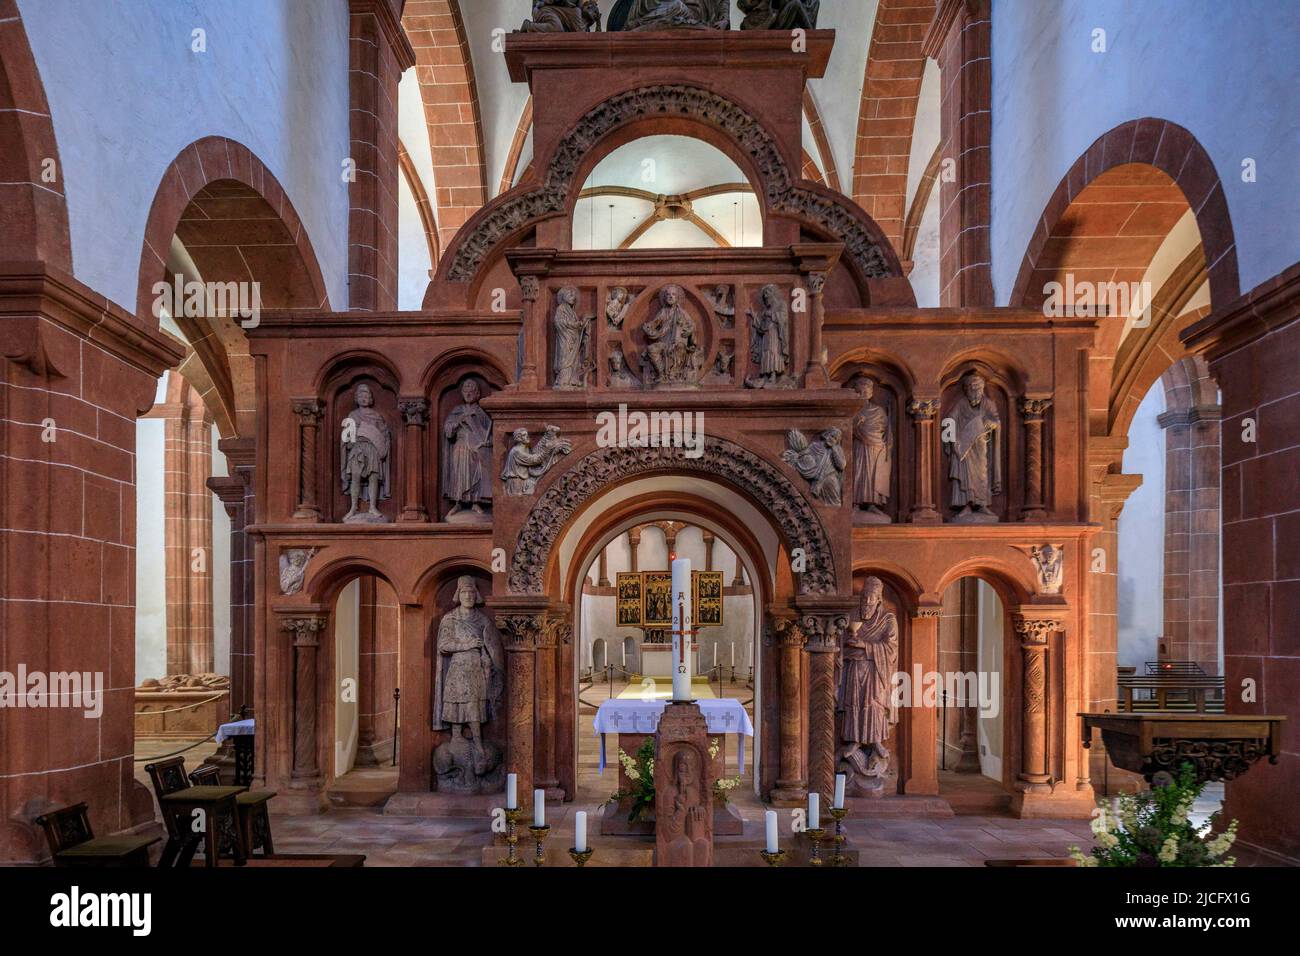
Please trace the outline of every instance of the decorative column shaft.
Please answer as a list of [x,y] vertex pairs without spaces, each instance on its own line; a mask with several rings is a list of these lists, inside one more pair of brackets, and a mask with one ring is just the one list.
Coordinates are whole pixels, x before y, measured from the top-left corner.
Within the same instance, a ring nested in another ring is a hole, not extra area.
[[[938,711],[933,707],[918,706],[917,690],[913,687],[913,699],[905,710],[900,710],[900,728],[899,743],[903,793],[910,795],[938,795]],[[933,605],[920,605],[913,616],[910,639],[910,654],[905,657],[901,647],[898,669],[905,672],[935,673],[939,671],[939,626],[942,607]]]
[[296,780],[312,780],[319,776],[317,725],[318,693],[317,672],[317,654],[319,647],[319,634],[326,626],[325,618],[311,617],[288,619],[283,622],[282,629],[293,634],[294,672],[293,699],[293,754],[292,777]]
[[1022,521],[1040,521],[1046,517],[1044,497],[1044,473],[1045,467],[1042,436],[1045,415],[1052,402],[1050,398],[1037,399],[1025,397],[1020,400],[1019,406],[1023,418],[1025,433],[1025,501],[1022,513]]
[[538,723],[536,729],[534,763],[536,770],[536,782],[533,786],[549,791],[558,791],[559,787],[555,757],[556,744],[555,733],[557,726],[557,658],[558,648],[571,640],[572,626],[567,619],[552,617],[546,619],[538,635],[536,659],[536,687]]
[[427,399],[420,398],[399,399],[398,406],[404,420],[405,428],[404,454],[405,472],[405,489],[403,509],[397,520],[402,521],[427,522],[429,518],[424,501],[424,459],[425,435],[430,413],[430,405]]
[[804,388],[818,388],[831,387],[830,378],[823,360],[824,290],[826,274],[822,272],[811,272],[805,277],[810,300],[810,350],[804,373]]
[[1023,689],[1022,698],[1022,769],[1018,776],[1030,789],[1049,784],[1047,735],[1047,644],[1049,635],[1060,626],[1056,621],[1018,618],[1015,622],[1015,629],[1021,640]]
[[778,619],[773,626],[779,657],[780,689],[779,712],[779,775],[770,798],[775,802],[801,804],[807,797],[807,783],[803,773],[802,747],[801,668],[801,651],[807,639],[799,625],[792,621]]
[[534,774],[534,701],[536,648],[542,633],[542,620],[539,614],[510,613],[497,615],[496,621],[507,655],[507,772],[517,774],[518,798],[521,810],[531,805]]
[[913,399],[908,402],[907,410],[915,425],[916,450],[915,498],[911,510],[912,523],[938,523],[942,518],[936,509],[933,479],[934,473],[934,425],[939,409],[939,399]]
[[324,404],[316,399],[302,399],[293,401],[293,412],[299,419],[298,504],[292,517],[317,521],[321,520],[321,511],[317,501],[317,468],[318,428],[324,412]]
[[545,367],[546,338],[542,332],[544,324],[538,314],[538,300],[540,296],[540,281],[536,275],[521,275],[519,280],[523,302],[520,335],[518,343],[519,367],[519,382],[521,387],[535,389],[540,387],[542,379],[539,370]]
[[807,616],[802,626],[808,635],[809,671],[808,790],[821,794],[823,805],[829,808],[834,789],[836,740],[835,735],[835,710],[836,702],[835,669],[836,655],[850,623],[847,615]]

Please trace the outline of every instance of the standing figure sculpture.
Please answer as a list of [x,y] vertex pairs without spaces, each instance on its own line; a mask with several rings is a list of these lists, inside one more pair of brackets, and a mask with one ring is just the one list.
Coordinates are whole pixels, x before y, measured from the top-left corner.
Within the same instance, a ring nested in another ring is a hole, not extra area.
[[[390,462],[392,446],[390,429],[383,417],[374,407],[373,394],[369,385],[363,381],[355,390],[356,406],[342,422],[340,448],[340,466],[343,492],[349,496],[350,508],[342,520],[346,523],[386,523],[389,519],[378,511],[378,501],[390,498]],[[364,500],[370,504],[366,512],[359,511],[359,503]]]
[[[469,729],[470,765],[476,778],[482,777],[489,771],[493,756],[483,740],[482,728],[499,712],[504,683],[503,672],[504,660],[501,642],[493,623],[478,607],[482,600],[473,576],[465,575],[458,578],[455,596],[457,606],[442,616],[438,627],[435,667],[433,730],[451,730],[451,740],[437,748],[465,746],[454,742],[463,739],[462,728]],[[454,763],[454,754],[444,754],[444,764]]]
[[962,395],[945,418],[945,430],[951,424],[953,440],[945,442],[949,455],[949,475],[951,482],[951,505],[958,510],[952,521],[960,523],[992,523],[998,521],[998,516],[988,508],[1001,490],[1002,426],[996,405],[986,394],[986,379],[979,373],[973,370],[966,373],[961,380]]
[[861,519],[869,523],[890,523],[890,517],[883,509],[888,506],[891,494],[893,439],[888,413],[886,409],[872,402],[876,382],[867,375],[858,375],[852,383],[863,401],[863,405],[853,420],[854,460],[853,500],[855,505],[865,509]]
[[655,317],[645,323],[642,330],[648,342],[646,358],[658,385],[695,385],[701,359],[695,323],[682,306],[683,292],[678,285],[669,285],[660,292],[661,307]]
[[739,9],[745,16],[741,24],[741,30],[773,30],[816,29],[820,0],[739,0]]
[[746,378],[745,386],[753,388],[776,387],[782,385],[789,363],[789,323],[788,310],[780,290],[774,283],[763,286],[760,295],[762,305],[758,313],[748,310],[751,332],[750,360],[758,372]]
[[558,303],[552,321],[554,332],[554,387],[562,389],[584,388],[591,365],[589,358],[590,344],[589,329],[593,316],[580,316],[576,308],[579,296],[578,288],[569,286],[560,289],[557,298]]
[[897,617],[883,606],[883,582],[874,576],[866,579],[861,593],[860,622],[852,635],[845,638],[840,656],[837,689],[838,734],[837,771],[846,773],[849,791],[872,793],[882,789],[891,758],[885,742],[898,715],[892,693],[892,685],[898,657],[899,632]]
[[470,377],[462,383],[460,391],[462,402],[450,412],[443,427],[443,451],[442,496],[453,503],[446,520],[472,521],[485,516],[484,505],[491,504],[491,482],[490,477],[492,434],[492,418],[480,407],[481,387],[476,379]]
[[520,32],[556,33],[561,32],[588,32],[600,30],[601,14],[596,0],[534,0],[532,8],[532,19],[525,21],[521,27]]
[[824,430],[816,441],[810,441],[798,428],[787,432],[788,448],[782,454],[782,458],[799,472],[802,477],[809,481],[811,494],[823,504],[838,506],[842,503],[842,475],[846,462],[839,429],[833,427]]
[[707,29],[730,30],[730,0],[631,0],[630,4],[619,4],[611,14],[611,25],[622,22],[621,30],[640,31],[686,29]]

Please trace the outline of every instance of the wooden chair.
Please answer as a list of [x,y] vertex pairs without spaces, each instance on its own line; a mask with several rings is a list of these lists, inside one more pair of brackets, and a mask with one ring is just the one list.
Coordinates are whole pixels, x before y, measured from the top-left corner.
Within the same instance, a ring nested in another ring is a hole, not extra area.
[[[268,808],[269,800],[277,794],[273,791],[256,791],[246,790],[236,796],[240,827],[246,849],[249,854],[260,848],[264,857],[274,854]],[[220,786],[220,771],[218,767],[210,764],[201,766],[189,774],[190,782],[196,786]],[[227,853],[230,849],[224,840],[219,852]]]
[[[243,865],[246,855],[238,815],[236,799],[243,787],[192,786],[186,778],[183,757],[177,756],[145,766],[150,776],[169,837],[159,867],[189,866],[201,840],[205,845],[205,866],[216,867],[221,841],[226,839],[237,865]],[[194,832],[191,822],[196,811],[202,811],[204,824],[201,834]]]
[[42,826],[56,867],[149,867],[148,848],[161,838],[131,835],[95,838],[89,819],[86,803],[82,803],[58,809],[37,817],[35,822]]

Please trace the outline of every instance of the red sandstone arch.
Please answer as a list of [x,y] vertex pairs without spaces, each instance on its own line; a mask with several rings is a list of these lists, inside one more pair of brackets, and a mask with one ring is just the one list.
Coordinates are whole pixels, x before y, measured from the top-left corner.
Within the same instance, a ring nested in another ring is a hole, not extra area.
[[484,141],[474,66],[458,0],[407,0],[401,21],[416,55],[416,67],[430,141],[435,181],[437,218],[444,249],[448,247],[457,231],[488,199]]
[[528,135],[532,128],[533,120],[533,100],[530,94],[521,113],[504,168],[498,191],[498,196],[513,187],[519,172],[519,165]]
[[926,60],[922,47],[925,34],[935,14],[936,0],[879,0],[868,55],[858,122],[852,193],[854,200],[878,223],[895,250],[902,256],[908,169],[916,111]]
[[[204,282],[258,282],[263,309],[329,309],[328,296],[319,264],[298,214],[277,179],[251,151],[236,141],[210,135],[185,147],[164,171],[147,219],[140,261],[136,308],[138,316],[154,316],[154,285],[173,281],[166,268],[173,235],[185,245]],[[238,434],[248,433],[255,419],[253,365],[244,334],[230,317],[195,318],[177,314],[175,318],[206,369],[213,388],[202,397],[219,420],[232,423]]]
[[804,114],[806,118],[820,157],[823,174],[821,178],[809,176],[805,173],[805,178],[821,182],[837,192],[842,191],[840,178],[834,155],[829,142],[821,113],[811,89],[805,87],[803,99]]
[[43,86],[22,21],[21,14],[13,2],[0,4],[0,141],[6,145],[0,152],[0,259],[43,262],[72,274],[72,255],[67,208],[63,185],[63,176],[53,124]]

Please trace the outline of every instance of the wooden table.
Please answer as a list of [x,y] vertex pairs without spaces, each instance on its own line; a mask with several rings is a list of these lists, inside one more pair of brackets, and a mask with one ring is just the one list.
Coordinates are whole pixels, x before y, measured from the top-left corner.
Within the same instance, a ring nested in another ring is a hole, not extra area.
[[1286,718],[1281,716],[1217,714],[1157,713],[1102,713],[1080,712],[1084,748],[1090,747],[1093,729],[1100,730],[1109,756],[1116,766],[1143,775],[1149,782],[1161,771],[1176,775],[1182,763],[1191,763],[1200,782],[1230,780],[1245,773],[1253,763],[1264,757],[1276,765],[1281,748],[1281,727]]
[[237,798],[246,788],[236,786],[192,786],[160,797],[162,812],[174,821],[159,866],[166,867],[180,855],[179,866],[188,866],[198,845],[198,837],[183,839],[182,834],[191,833],[195,810],[204,813],[202,837],[205,843],[205,866],[216,867],[220,844],[220,830],[223,821],[228,819],[233,837],[233,852],[236,865],[245,865],[247,854],[237,808]]

